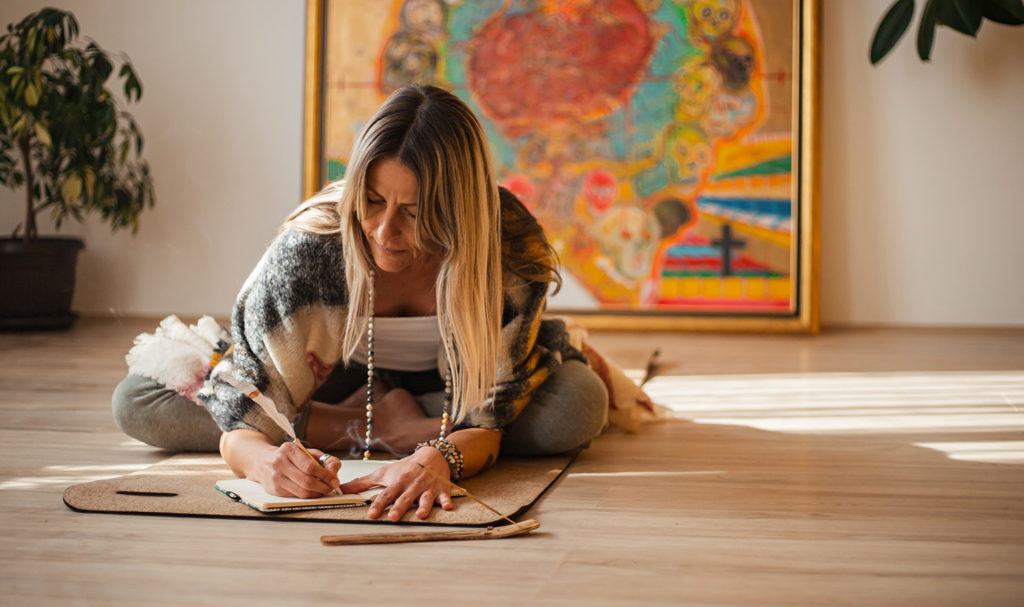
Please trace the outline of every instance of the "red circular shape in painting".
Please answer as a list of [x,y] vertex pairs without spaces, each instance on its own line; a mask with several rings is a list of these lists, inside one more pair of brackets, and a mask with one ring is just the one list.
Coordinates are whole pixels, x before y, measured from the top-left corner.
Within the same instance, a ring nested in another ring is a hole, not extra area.
[[485,113],[493,119],[509,126],[527,126],[530,122],[587,120],[603,116],[621,105],[632,87],[642,75],[654,44],[646,14],[631,0],[594,0],[585,11],[548,9],[516,14],[499,13],[481,26],[474,36],[467,68],[468,80]]

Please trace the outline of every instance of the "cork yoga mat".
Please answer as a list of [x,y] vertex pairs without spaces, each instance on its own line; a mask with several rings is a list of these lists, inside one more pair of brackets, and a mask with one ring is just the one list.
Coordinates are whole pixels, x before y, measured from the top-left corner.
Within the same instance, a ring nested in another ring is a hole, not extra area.
[[[165,515],[329,522],[370,522],[365,506],[264,514],[232,499],[214,488],[217,481],[235,477],[218,454],[179,454],[138,472],[115,478],[73,485],[64,490],[63,498],[66,505],[74,510],[84,512]],[[543,458],[503,458],[489,471],[459,483],[465,489],[503,514],[513,518],[527,511],[561,475],[573,459],[571,455]],[[406,523],[480,526],[503,523],[502,518],[469,498],[460,496],[454,500],[454,507],[450,512],[434,507],[429,518],[420,521],[411,510],[401,520]]]

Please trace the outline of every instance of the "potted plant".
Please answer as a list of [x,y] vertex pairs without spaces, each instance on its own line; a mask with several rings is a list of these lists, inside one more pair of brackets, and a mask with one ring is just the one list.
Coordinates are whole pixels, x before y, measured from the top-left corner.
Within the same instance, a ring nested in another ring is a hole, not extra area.
[[[136,232],[140,213],[155,202],[149,166],[141,157],[143,138],[133,118],[107,87],[115,65],[96,41],[78,39],[78,22],[71,13],[46,7],[7,27],[7,33],[0,37],[0,183],[14,189],[25,187],[24,220],[15,226],[11,238],[0,239],[0,329],[39,329],[68,327],[74,319],[70,306],[78,250],[84,245],[78,238],[42,238],[38,236],[37,215],[47,210],[58,229],[67,217],[81,221],[88,212],[99,213],[114,231],[129,227]],[[124,100],[128,103],[139,100],[143,88],[127,57],[123,57],[117,78],[123,81]]]

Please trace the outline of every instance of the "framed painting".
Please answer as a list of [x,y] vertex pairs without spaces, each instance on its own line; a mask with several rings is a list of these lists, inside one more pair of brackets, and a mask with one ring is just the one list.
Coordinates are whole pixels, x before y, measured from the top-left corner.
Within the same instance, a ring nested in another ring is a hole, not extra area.
[[308,196],[330,181],[343,178],[353,141],[364,122],[393,90],[409,82],[431,83],[456,93],[477,113],[487,133],[500,183],[516,194],[539,220],[560,258],[564,287],[548,301],[551,313],[570,314],[591,328],[682,330],[817,331],[818,170],[818,0],[308,0],[304,188]]

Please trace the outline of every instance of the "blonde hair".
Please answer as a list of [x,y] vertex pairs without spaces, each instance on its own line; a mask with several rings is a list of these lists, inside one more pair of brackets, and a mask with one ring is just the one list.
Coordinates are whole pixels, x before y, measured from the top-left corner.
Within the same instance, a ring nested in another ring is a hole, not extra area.
[[348,319],[342,338],[343,359],[346,365],[364,333],[370,311],[368,293],[373,260],[360,224],[366,213],[366,177],[372,161],[393,156],[416,175],[420,186],[415,235],[418,247],[440,254],[442,260],[436,283],[436,306],[442,341],[452,375],[454,420],[461,421],[470,410],[484,405],[495,384],[500,343],[502,300],[499,192],[484,132],[470,108],[451,93],[433,86],[410,85],[395,91],[369,120],[355,143],[343,182],[335,182],[295,209],[282,227],[320,234],[335,234],[341,237],[349,296]]

